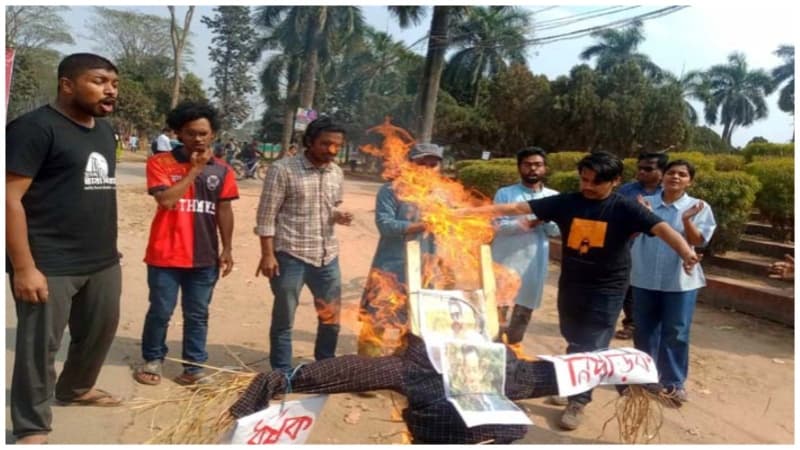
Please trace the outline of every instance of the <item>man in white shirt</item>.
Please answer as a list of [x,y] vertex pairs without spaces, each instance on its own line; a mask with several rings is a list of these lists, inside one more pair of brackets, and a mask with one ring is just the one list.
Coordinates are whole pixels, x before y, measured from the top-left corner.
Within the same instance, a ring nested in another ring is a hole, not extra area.
[[172,146],[170,141],[170,137],[171,131],[168,127],[164,127],[161,134],[157,138],[157,144],[156,151],[161,152],[172,151]]

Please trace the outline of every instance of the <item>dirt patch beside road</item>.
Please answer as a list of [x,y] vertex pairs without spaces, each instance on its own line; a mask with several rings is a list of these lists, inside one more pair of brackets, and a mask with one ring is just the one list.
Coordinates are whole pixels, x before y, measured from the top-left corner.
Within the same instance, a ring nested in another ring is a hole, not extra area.
[[[749,316],[717,310],[699,304],[692,330],[691,364],[687,386],[691,401],[679,410],[665,410],[660,444],[761,444],[794,442],[794,330]],[[249,180],[240,184],[241,198],[233,206],[236,219],[233,254],[236,265],[233,274],[219,282],[212,302],[208,343],[211,365],[238,365],[232,354],[256,369],[268,370],[267,345],[272,296],[265,278],[253,276],[259,257],[258,239],[252,234],[261,182]],[[175,384],[168,379],[180,372],[179,364],[167,362],[164,383],[156,387],[137,385],[131,377],[130,365],[140,361],[140,336],[147,305],[146,269],[142,260],[155,204],[140,185],[119,187],[119,244],[123,257],[122,317],[115,342],[98,385],[128,398],[139,397],[155,398]],[[358,328],[356,309],[377,241],[373,215],[377,183],[348,180],[345,185],[345,208],[356,214],[352,227],[339,227],[344,308],[338,354],[355,353]],[[321,419],[312,434],[309,443],[364,444],[401,443],[403,426],[393,414],[393,402],[403,402],[399,395],[381,391],[376,398],[363,398],[348,393],[330,396]],[[151,435],[150,426],[164,426],[147,415],[134,416],[129,409],[54,407],[54,429],[49,442],[60,444],[134,444],[143,442]],[[520,443],[541,444],[617,443],[617,427],[612,422],[602,434],[603,423],[613,414],[614,389],[598,389],[586,411],[586,423],[574,432],[561,432],[556,425],[561,409],[545,403],[544,399],[533,399],[520,402],[535,424]],[[541,309],[536,311],[523,344],[529,355],[562,353],[566,345],[559,334],[555,299],[558,265],[552,265]],[[309,292],[305,289],[296,316],[294,339],[296,362],[311,361],[316,327],[316,317]],[[10,386],[16,324],[12,301],[6,301],[6,387]],[[167,338],[171,356],[180,357],[182,323],[180,311],[176,311]],[[57,359],[59,369],[65,355],[66,339]],[[613,347],[631,346],[631,341],[614,341]],[[6,406],[6,428],[10,429],[9,410]],[[171,418],[168,412],[160,417]]]

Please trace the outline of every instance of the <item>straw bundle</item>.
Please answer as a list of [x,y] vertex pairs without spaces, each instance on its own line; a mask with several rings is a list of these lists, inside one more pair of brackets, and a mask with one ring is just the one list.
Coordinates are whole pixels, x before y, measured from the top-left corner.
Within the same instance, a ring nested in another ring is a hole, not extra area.
[[616,419],[619,430],[619,438],[621,442],[626,444],[649,443],[658,437],[663,421],[663,411],[662,404],[669,404],[670,398],[666,393],[653,393],[638,385],[630,385],[624,394],[613,401],[615,410],[614,415],[604,423],[601,434],[605,432],[606,425]]
[[253,372],[238,372],[219,369],[217,373],[209,376],[207,382],[191,386],[179,386],[169,389],[165,397],[158,399],[135,399],[129,402],[132,410],[141,412],[153,410],[150,429],[158,432],[145,443],[147,444],[216,444],[232,427],[235,420],[228,412],[228,408],[235,402],[246,389],[257,373]]

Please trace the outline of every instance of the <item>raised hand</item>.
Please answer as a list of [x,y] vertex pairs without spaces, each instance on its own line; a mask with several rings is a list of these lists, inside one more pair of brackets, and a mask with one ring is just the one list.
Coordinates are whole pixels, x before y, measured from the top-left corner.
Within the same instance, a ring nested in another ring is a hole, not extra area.
[[691,207],[689,208],[683,213],[682,218],[683,220],[687,220],[690,219],[700,212],[703,208],[705,204],[701,201],[699,201]]
[[652,204],[648,201],[640,194],[638,195],[637,196],[637,202],[652,212],[653,211]]

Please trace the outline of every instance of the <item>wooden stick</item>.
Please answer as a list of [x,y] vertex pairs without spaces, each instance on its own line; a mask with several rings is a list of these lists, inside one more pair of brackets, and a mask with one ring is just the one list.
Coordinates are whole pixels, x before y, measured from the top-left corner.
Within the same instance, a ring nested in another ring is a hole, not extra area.
[[482,288],[485,299],[485,308],[484,315],[486,322],[488,336],[491,340],[497,335],[499,330],[498,315],[496,305],[496,283],[493,270],[493,265],[491,253],[491,249],[489,245],[482,245],[480,249],[480,260],[481,280]]
[[408,285],[408,299],[410,331],[417,336],[421,336],[421,329],[419,321],[417,305],[419,301],[419,292],[422,286],[421,277],[421,254],[419,241],[411,240],[406,243],[406,278]]

